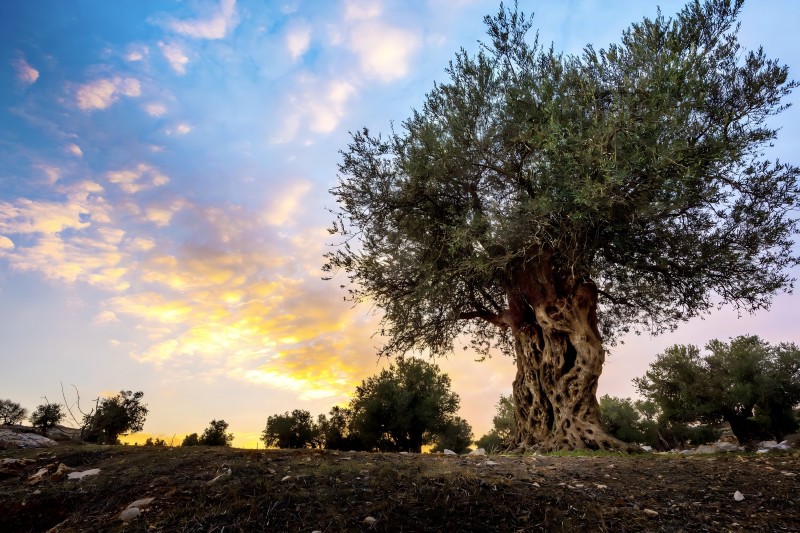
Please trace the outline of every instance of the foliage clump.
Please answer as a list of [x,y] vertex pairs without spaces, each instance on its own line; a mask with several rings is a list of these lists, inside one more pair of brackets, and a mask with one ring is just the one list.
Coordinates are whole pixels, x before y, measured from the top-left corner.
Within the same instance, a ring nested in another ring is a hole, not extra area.
[[142,403],[143,392],[120,391],[120,393],[112,397],[100,399],[94,411],[85,415],[82,433],[83,440],[101,444],[119,444],[119,436],[137,432],[142,430],[147,415],[149,411],[146,405]]
[[18,424],[27,417],[28,413],[27,409],[23,408],[20,404],[7,399],[2,399],[0,402],[0,424],[7,425]]
[[62,411],[62,404],[47,403],[38,406],[34,412],[30,415],[30,421],[33,427],[38,429],[45,436],[48,431],[53,428],[65,418],[66,413]]
[[658,355],[643,377],[635,380],[638,391],[656,405],[665,421],[682,424],[717,424],[727,421],[741,444],[749,446],[759,440],[775,439],[779,441],[799,427],[794,410],[800,402],[800,349],[793,343],[770,344],[755,336],[739,336],[727,343],[717,340],[709,341],[704,354],[695,345],[674,345]]

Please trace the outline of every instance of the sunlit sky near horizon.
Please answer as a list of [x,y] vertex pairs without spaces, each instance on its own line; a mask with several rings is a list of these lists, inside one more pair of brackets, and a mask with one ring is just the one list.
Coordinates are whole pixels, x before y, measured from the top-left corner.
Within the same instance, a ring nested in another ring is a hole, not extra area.
[[[238,446],[254,446],[268,416],[297,408],[318,414],[346,401],[356,385],[388,363],[376,359],[376,310],[343,302],[343,279],[321,280],[333,200],[328,191],[337,181],[338,151],[346,146],[349,132],[364,126],[384,132],[401,123],[420,103],[460,47],[474,52],[484,35],[483,16],[497,11],[499,2],[474,0],[278,1],[199,0],[114,2],[41,0],[0,2],[0,397],[20,402],[31,411],[46,399],[61,402],[61,382],[72,406],[78,388],[84,411],[96,397],[124,390],[143,390],[150,412],[140,439],[152,434],[168,440],[205,429],[211,419],[226,419]],[[634,397],[632,382],[664,347],[752,333],[772,342],[800,340],[797,327],[800,295],[780,295],[769,312],[741,316],[727,307],[657,338],[631,336],[610,351],[599,393]],[[622,29],[645,16],[676,14],[685,2],[519,0],[520,8],[533,16],[542,41],[570,54],[590,43],[599,49],[619,40]],[[511,360],[499,355],[479,364],[469,351],[437,362],[450,376],[477,438],[489,429],[497,397],[510,391],[515,369]],[[774,0],[750,0],[743,9],[740,40],[748,49],[763,45],[767,55],[789,65],[792,78],[800,78],[799,3]],[[799,163],[800,109],[795,105],[771,122],[783,130],[770,156]]]

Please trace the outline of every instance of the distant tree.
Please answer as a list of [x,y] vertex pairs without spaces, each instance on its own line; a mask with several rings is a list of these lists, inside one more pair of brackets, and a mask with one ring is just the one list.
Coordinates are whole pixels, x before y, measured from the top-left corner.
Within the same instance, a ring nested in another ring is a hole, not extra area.
[[674,345],[658,356],[644,376],[635,381],[640,393],[657,405],[665,420],[685,424],[716,424],[726,420],[741,444],[751,445],[758,440],[769,438],[780,440],[788,433],[798,428],[798,421],[792,410],[800,403],[800,351],[795,344],[782,344],[771,346],[756,336],[740,336],[727,343],[712,339],[706,347],[708,353],[704,354],[694,345]]
[[441,372],[438,366],[416,358],[402,358],[378,375],[364,380],[357,388],[350,405],[353,418],[353,427],[367,449],[420,452],[422,445],[430,443],[435,435],[445,430],[458,409],[460,401],[458,395],[450,391],[451,381],[448,375]]
[[475,56],[459,51],[447,70],[449,79],[435,85],[419,107],[386,137],[362,128],[342,152],[339,184],[331,191],[340,207],[331,230],[342,243],[327,256],[326,270],[347,273],[351,300],[381,307],[386,356],[420,349],[435,355],[451,354],[455,341],[467,335],[483,353],[498,345],[513,355],[518,367],[513,389],[517,425],[513,444],[540,449],[615,449],[628,447],[602,430],[596,392],[606,353],[604,344],[632,329],[657,334],[728,302],[750,312],[768,307],[773,296],[792,287],[789,269],[797,263],[798,166],[765,158],[765,150],[779,133],[767,121],[787,107],[784,100],[798,84],[788,77],[789,70],[758,48],[748,52],[737,41],[742,0],[692,1],[674,17],[646,18],[623,31],[620,41],[603,49],[587,45],[580,54],[563,54],[528,37],[531,20],[515,8],[485,19],[489,39]]
[[445,426],[445,427],[436,434],[433,439],[435,444],[431,451],[436,452],[443,452],[446,448],[458,454],[462,454],[471,451],[469,447],[472,443],[473,437],[472,428],[468,422],[460,417],[455,416]]
[[28,411],[19,404],[7,399],[0,400],[0,424],[7,425],[18,424],[27,417]]
[[100,399],[95,410],[84,417],[84,426],[82,431],[84,440],[104,444],[119,444],[119,436],[137,432],[142,430],[149,409],[142,402],[143,392],[122,391],[114,397]]
[[363,449],[363,443],[353,428],[352,417],[352,411],[346,408],[335,406],[329,411],[329,418],[324,415],[319,415],[317,425],[321,444],[325,449],[340,450],[359,450]]
[[30,415],[30,420],[33,427],[39,429],[42,434],[46,435],[49,429],[53,428],[65,418],[66,414],[62,410],[62,405],[58,404],[47,403],[42,405],[37,406],[36,410]]
[[515,416],[514,401],[512,395],[502,395],[496,405],[496,413],[493,419],[493,426],[491,430],[480,438],[476,443],[479,448],[483,448],[488,451],[496,451],[508,447],[513,439],[513,435],[516,427]]
[[600,419],[601,423],[608,433],[625,442],[632,443],[642,443],[644,439],[644,433],[641,429],[641,415],[636,408],[634,402],[629,398],[624,399],[605,395],[599,399]]
[[165,447],[166,443],[163,439],[157,438],[156,437],[155,442],[152,437],[148,437],[145,442],[144,446],[154,446]]
[[235,436],[226,432],[229,426],[227,422],[221,419],[222,420],[212,420],[198,440],[198,444],[208,446],[223,446],[227,447],[231,446]]
[[181,446],[196,446],[200,444],[199,439],[199,435],[196,433],[191,433],[193,434],[186,435],[183,440]]
[[262,439],[267,446],[276,446],[280,448],[296,448],[317,447],[319,440],[319,429],[315,424],[309,411],[297,409],[282,415],[277,414],[268,417],[265,429],[262,433]]

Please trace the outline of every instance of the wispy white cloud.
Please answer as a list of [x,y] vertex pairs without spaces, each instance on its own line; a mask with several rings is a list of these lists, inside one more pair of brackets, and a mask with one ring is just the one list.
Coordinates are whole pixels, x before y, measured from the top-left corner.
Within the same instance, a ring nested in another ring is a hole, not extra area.
[[186,54],[183,47],[179,44],[173,42],[171,43],[159,42],[158,45],[163,55],[167,60],[173,70],[180,75],[186,74],[186,66],[189,62],[189,58]]
[[151,102],[144,105],[144,109],[146,113],[150,116],[155,117],[160,117],[166,114],[167,110],[166,106],[162,103],[158,102]]
[[346,105],[348,101],[355,93],[355,87],[345,80],[324,80],[304,73],[299,79],[297,85],[303,90],[295,90],[288,98],[288,104],[279,134],[269,140],[276,145],[293,141],[302,126],[315,133],[328,133],[334,130],[346,112]]
[[287,31],[285,38],[286,46],[293,60],[296,59],[303,55],[309,48],[311,40],[311,29],[307,24],[301,23],[297,23],[290,27]]
[[347,0],[345,3],[345,20],[349,21],[370,19],[378,17],[383,11],[381,2],[372,0]]
[[80,109],[86,110],[105,109],[114,103],[119,100],[120,96],[137,97],[141,95],[141,85],[139,79],[128,77],[115,76],[111,78],[103,78],[95,80],[79,86],[76,92],[76,103]]
[[30,85],[36,82],[39,77],[39,71],[31,66],[26,60],[24,56],[20,53],[12,62],[12,66],[15,72],[16,77],[18,81],[26,85]]
[[356,25],[351,29],[348,45],[349,49],[358,56],[362,71],[368,77],[377,79],[384,82],[392,81],[403,77],[408,73],[413,54],[420,48],[421,38],[419,34],[411,30],[392,26],[379,21],[370,20]]
[[136,62],[141,61],[146,58],[149,54],[149,47],[145,45],[132,45],[128,47],[127,51],[124,56],[124,59],[129,62]]
[[67,146],[67,149],[71,154],[76,156],[77,157],[82,157],[83,155],[83,151],[77,144],[71,143]]
[[235,0],[220,0],[219,4],[205,16],[192,19],[177,20],[175,19],[169,21],[168,26],[172,31],[191,38],[200,39],[222,39],[237,25],[238,21]]
[[111,322],[118,322],[119,320],[114,312],[109,310],[105,310],[97,314],[93,319],[92,323],[95,325],[99,325]]
[[106,173],[107,180],[112,183],[120,187],[125,193],[134,194],[142,190],[150,189],[156,187],[162,186],[169,182],[169,178],[157,169],[145,163],[140,163],[133,168],[120,170],[110,171]]
[[185,135],[191,132],[193,128],[189,123],[182,122],[170,127],[166,128],[164,131],[165,134],[170,135]]
[[276,191],[274,196],[270,200],[267,205],[263,219],[265,223],[275,226],[284,226],[293,222],[302,214],[301,206],[303,197],[311,190],[311,184],[304,180],[296,180],[291,183],[280,191]]

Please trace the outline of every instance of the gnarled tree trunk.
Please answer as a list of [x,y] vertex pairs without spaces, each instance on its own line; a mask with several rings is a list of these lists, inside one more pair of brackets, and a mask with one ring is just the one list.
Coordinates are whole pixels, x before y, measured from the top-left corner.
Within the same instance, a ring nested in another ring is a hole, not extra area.
[[564,450],[632,450],[636,448],[608,435],[601,426],[596,392],[605,357],[596,317],[597,289],[592,282],[568,280],[557,284],[550,269],[544,268],[536,272],[527,271],[513,280],[509,290],[509,317],[516,353],[517,373],[513,386],[517,428],[513,443],[519,448],[531,448],[541,451]]

